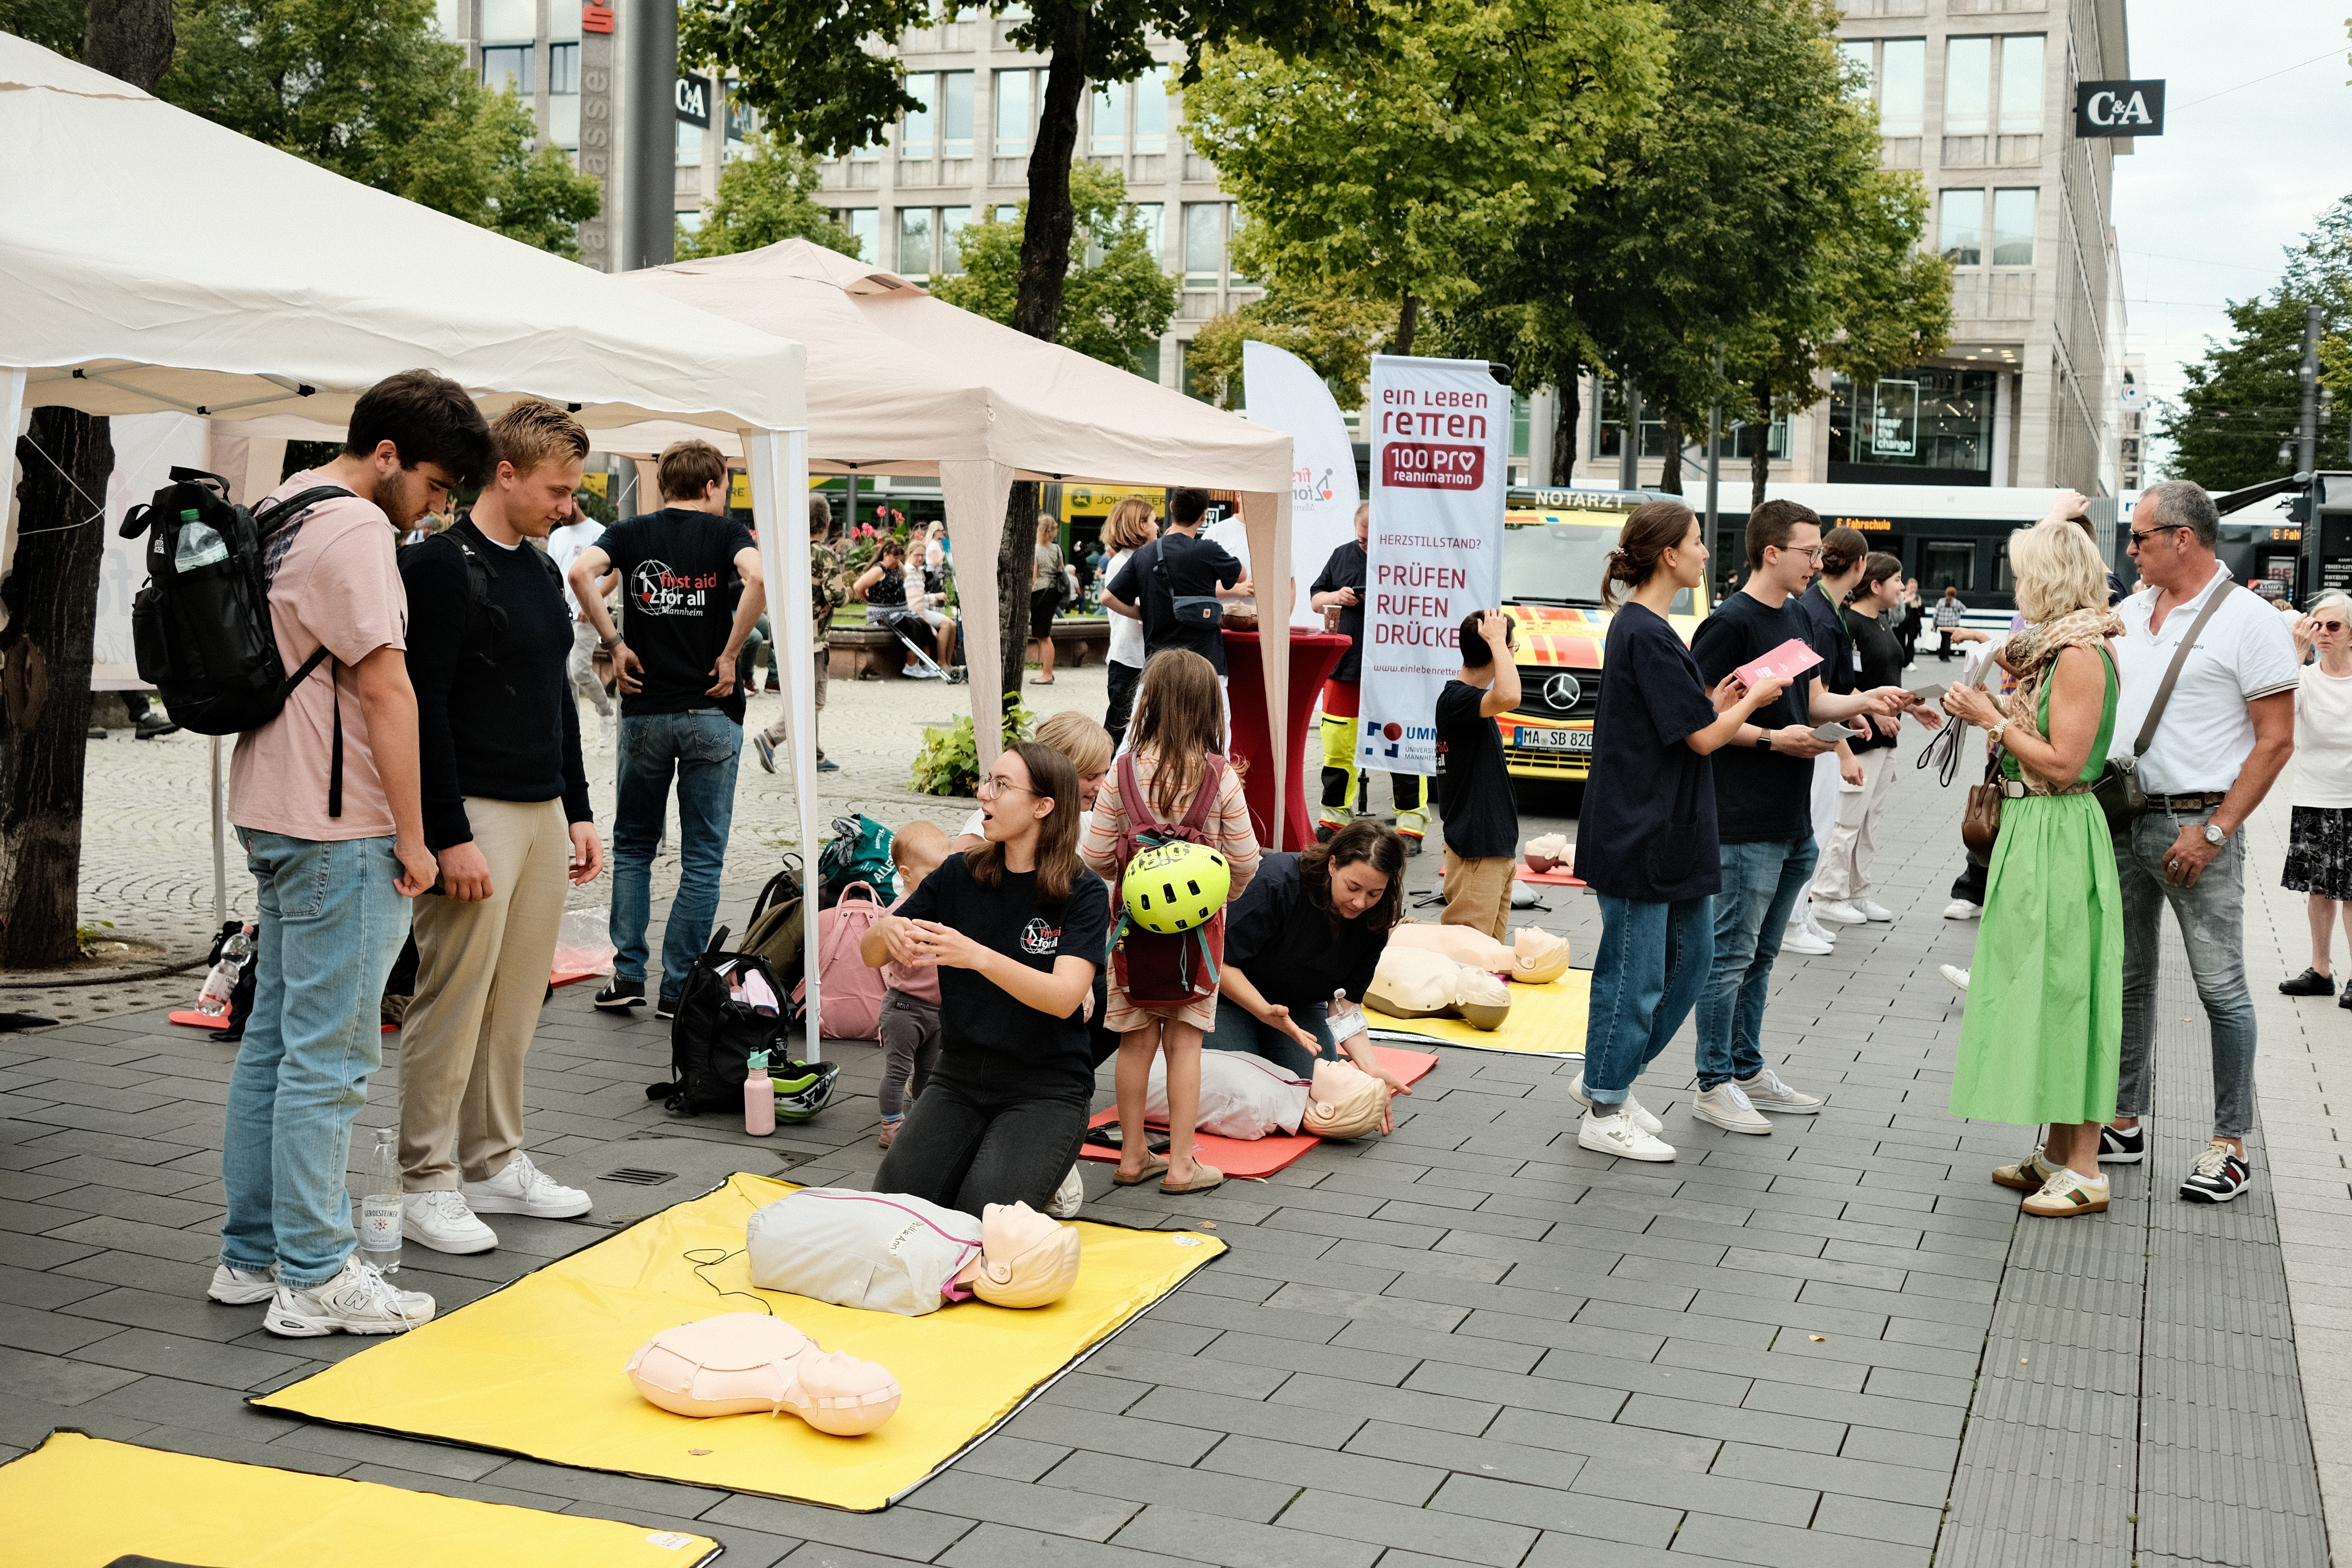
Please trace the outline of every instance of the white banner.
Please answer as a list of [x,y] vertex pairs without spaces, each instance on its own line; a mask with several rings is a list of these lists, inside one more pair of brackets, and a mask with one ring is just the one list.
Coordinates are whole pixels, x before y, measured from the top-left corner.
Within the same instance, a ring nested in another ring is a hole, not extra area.
[[1485,363],[1381,355],[1372,360],[1370,401],[1373,500],[1369,552],[1358,763],[1377,770],[1428,775],[1436,773],[1434,704],[1445,682],[1459,669],[1459,622],[1473,611],[1497,607],[1510,423],[1509,389],[1493,380]]
[[[1327,384],[1304,361],[1275,345],[1246,340],[1243,346],[1246,417],[1254,423],[1291,435],[1294,444],[1291,570],[1296,592],[1289,620],[1294,627],[1319,631],[1323,618],[1308,605],[1308,589],[1334,551],[1352,539],[1353,516],[1360,500],[1353,453],[1343,417]],[[1279,584],[1258,584],[1260,605],[1278,603]]]

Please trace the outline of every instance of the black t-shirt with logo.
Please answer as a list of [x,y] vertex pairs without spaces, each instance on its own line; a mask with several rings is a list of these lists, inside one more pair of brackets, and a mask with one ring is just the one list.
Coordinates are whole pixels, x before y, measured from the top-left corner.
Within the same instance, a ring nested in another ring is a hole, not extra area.
[[[1060,956],[1079,956],[1098,966],[1103,961],[1109,928],[1109,894],[1100,879],[1080,867],[1066,900],[1057,909],[1038,904],[1036,873],[1003,872],[995,888],[978,883],[965,856],[955,855],[929,875],[896,912],[904,918],[933,921],[1038,972],[1051,973]],[[942,1070],[1004,1088],[1009,1075],[1033,1079],[1042,1092],[1091,1093],[1094,1068],[1087,1025],[1078,1008],[1061,1019],[1039,1013],[971,970],[941,966]]]
[[746,700],[740,680],[730,698],[709,696],[712,668],[725,647],[741,591],[734,562],[738,553],[755,545],[744,525],[725,516],[674,507],[625,520],[605,531],[598,543],[622,575],[622,637],[642,663],[642,690],[623,696],[624,717],[667,714],[716,707],[740,724]]
[[[1122,602],[1141,609],[1148,655],[1171,647],[1186,647],[1205,657],[1221,676],[1227,672],[1221,626],[1176,621],[1175,597],[1209,597],[1219,586],[1233,587],[1244,570],[1239,560],[1215,542],[1171,529],[1165,536],[1137,550],[1106,590]],[[1166,573],[1156,569],[1164,553]]]
[[1310,595],[1350,588],[1358,592],[1358,604],[1339,606],[1338,631],[1351,641],[1328,679],[1343,683],[1355,683],[1360,680],[1364,609],[1361,594],[1367,578],[1368,554],[1364,545],[1350,539],[1334,551],[1309,589]]

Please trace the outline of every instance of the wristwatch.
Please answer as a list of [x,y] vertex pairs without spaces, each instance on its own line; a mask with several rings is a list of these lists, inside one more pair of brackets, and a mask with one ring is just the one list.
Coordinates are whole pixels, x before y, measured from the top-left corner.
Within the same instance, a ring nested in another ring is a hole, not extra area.
[[1772,751],[1771,735],[1770,731],[1764,731],[1758,738],[1756,744],[1759,749],[1768,752]]
[[610,637],[600,637],[598,640],[601,647],[607,652],[623,641],[622,636],[617,632]]
[[2210,821],[2203,826],[2203,835],[2209,844],[2217,847],[2221,847],[2226,843],[2228,835]]

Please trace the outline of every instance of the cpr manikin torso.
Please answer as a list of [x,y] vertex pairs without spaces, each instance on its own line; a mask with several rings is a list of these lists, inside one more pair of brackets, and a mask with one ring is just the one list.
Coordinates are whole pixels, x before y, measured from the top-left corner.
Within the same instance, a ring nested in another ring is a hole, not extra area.
[[848,1307],[919,1316],[974,1296],[998,1307],[1036,1307],[1058,1300],[1076,1279],[1080,1249],[1077,1233],[1021,1205],[988,1205],[982,1219],[908,1195],[808,1187],[754,1212],[747,1228],[752,1284]]
[[827,1352],[787,1321],[763,1313],[727,1313],[661,1331],[634,1353],[624,1370],[639,1393],[655,1405],[685,1416],[709,1417],[762,1411],[773,1415],[790,1409],[818,1431],[848,1437],[871,1432],[889,1419],[900,1404],[901,1389],[886,1367],[836,1352]]

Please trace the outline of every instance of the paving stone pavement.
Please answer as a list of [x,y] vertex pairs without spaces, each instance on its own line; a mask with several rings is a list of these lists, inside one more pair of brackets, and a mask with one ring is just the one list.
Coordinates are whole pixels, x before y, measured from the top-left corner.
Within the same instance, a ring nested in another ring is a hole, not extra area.
[[[859,1515],[582,1471],[262,1414],[240,1403],[366,1344],[270,1339],[253,1312],[203,1300],[221,1211],[218,1152],[229,1049],[141,1011],[0,1041],[0,1447],[22,1449],[55,1425],[180,1449],[710,1533],[736,1563],[1314,1565],[1753,1563],[1791,1568],[1967,1563],[2317,1564],[2326,1561],[2320,1480],[2294,1354],[2308,1312],[2338,1349],[2352,1330],[2336,1240],[2352,1229],[2352,1199],[2323,1096],[2347,1025],[2332,1008],[2263,1001],[2263,1115],[2294,1121],[2254,1158],[2261,1186],[2231,1209],[2188,1211],[2169,1192],[2200,1137],[2202,1016],[2185,1001],[2166,1037],[2155,1171],[2124,1179],[2105,1219],[2028,1222],[1984,1172],[2031,1141],[2022,1130],[1956,1122],[1944,1109],[1962,1000],[1936,965],[1968,963],[1974,927],[1938,918],[1957,864],[1957,795],[1908,768],[1903,753],[1874,894],[1898,920],[1845,931],[1832,956],[1781,960],[1765,1034],[1768,1060],[1830,1106],[1746,1139],[1694,1121],[1687,1032],[1640,1087],[1683,1156],[1672,1165],[1624,1165],[1576,1148],[1567,1062],[1445,1047],[1389,1139],[1323,1147],[1276,1179],[1178,1200],[1087,1173],[1093,1216],[1139,1225],[1213,1226],[1233,1248],[939,1478],[883,1514]],[[596,1180],[657,1156],[682,1189],[724,1167],[856,1185],[871,1181],[877,1053],[843,1042],[844,1095],[817,1123],[752,1141],[717,1120],[672,1121],[639,1094],[668,1059],[661,1026],[597,1016],[574,985],[547,1008],[526,1093],[533,1156],[598,1194],[600,1218],[649,1213],[667,1194]],[[451,1309],[610,1231],[595,1224],[499,1218],[500,1249],[464,1259],[411,1250],[404,1280]],[[2250,897],[2249,948],[2258,997],[2301,946],[2300,900]],[[835,777],[887,818],[906,752]],[[1590,953],[1599,920],[1584,895],[1557,890],[1544,922]],[[738,917],[772,854],[740,854],[722,914]],[[2263,814],[2249,879],[2274,881],[2282,810]],[[396,1044],[360,1121],[390,1121],[396,1103]],[[844,726],[837,687],[828,742],[888,751],[878,727]],[[1546,827],[1569,797],[1532,795],[1527,831]],[[2331,1409],[2318,1429],[2324,1454],[2347,1436]],[[1434,885],[1434,856],[1413,863],[1412,886]]]

